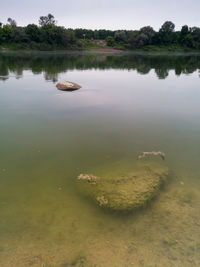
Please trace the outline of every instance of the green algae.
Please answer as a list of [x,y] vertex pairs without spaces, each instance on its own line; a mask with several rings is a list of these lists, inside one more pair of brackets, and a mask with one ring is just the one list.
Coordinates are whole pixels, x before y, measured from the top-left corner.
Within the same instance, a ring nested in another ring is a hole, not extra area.
[[169,245],[167,246],[172,246],[176,244],[177,244],[178,241],[173,237],[171,236],[169,237],[165,237],[163,240],[164,244]]
[[[79,182],[79,187],[82,193],[92,197],[98,205],[112,210],[119,211],[127,211],[136,209],[142,207],[159,192],[159,189],[161,185],[166,179],[168,175],[169,171],[166,165],[160,160],[149,160],[143,159],[131,164],[118,163],[114,164],[109,168],[103,168],[102,167],[103,171],[96,171],[95,176],[92,174],[80,174],[78,178]],[[98,182],[94,182],[92,177],[99,177]]]

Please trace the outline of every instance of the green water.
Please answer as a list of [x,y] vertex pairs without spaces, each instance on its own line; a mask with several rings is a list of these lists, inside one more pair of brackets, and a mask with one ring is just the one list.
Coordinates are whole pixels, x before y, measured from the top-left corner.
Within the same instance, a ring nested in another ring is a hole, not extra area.
[[[10,53],[0,53],[0,266],[7,267],[41,266],[46,267],[85,266],[89,267],[114,266],[200,266],[200,150],[200,89],[199,85],[200,55],[147,55],[143,54],[101,55],[70,53]],[[128,214],[112,213],[104,210],[81,195],[77,188],[77,175],[96,169],[108,169],[115,162],[134,162],[142,151],[154,151],[163,151],[166,155],[166,162],[171,172],[169,179],[159,194],[146,208]],[[57,81],[72,80],[82,85],[80,90],[72,92],[61,92],[55,86]]]

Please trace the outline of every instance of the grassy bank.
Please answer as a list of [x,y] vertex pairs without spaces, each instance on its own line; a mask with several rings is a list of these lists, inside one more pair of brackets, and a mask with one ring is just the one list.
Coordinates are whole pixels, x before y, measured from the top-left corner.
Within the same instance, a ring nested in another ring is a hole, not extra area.
[[140,48],[131,48],[126,45],[120,44],[115,44],[112,46],[107,46],[105,42],[103,41],[93,41],[93,42],[89,40],[79,40],[75,43],[67,46],[55,45],[48,44],[44,43],[6,43],[0,44],[0,50],[29,50],[50,51],[65,51],[63,50],[72,51],[78,51],[76,50],[84,51],[88,51],[99,50],[100,52],[111,50],[109,51],[116,50],[120,50],[130,52],[128,51],[137,52],[200,52],[200,50],[199,49],[195,49],[189,48],[174,44],[175,45],[150,45],[144,46]]

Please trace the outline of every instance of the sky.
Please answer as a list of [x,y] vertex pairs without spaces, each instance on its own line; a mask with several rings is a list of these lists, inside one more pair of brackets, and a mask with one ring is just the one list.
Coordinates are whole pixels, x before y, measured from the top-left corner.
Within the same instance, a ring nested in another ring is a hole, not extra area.
[[169,20],[176,24],[176,30],[180,30],[182,25],[195,26],[200,27],[200,18],[199,14],[200,6],[200,0],[117,0],[36,0],[0,0],[0,22],[6,23],[8,17],[14,18],[19,26],[24,26],[30,23],[38,24],[39,17],[47,15],[49,13],[53,14],[59,26],[64,26],[68,28],[106,29],[114,30],[121,29],[125,29],[130,30],[139,29],[144,26],[150,25],[156,30],[158,30],[164,22]]

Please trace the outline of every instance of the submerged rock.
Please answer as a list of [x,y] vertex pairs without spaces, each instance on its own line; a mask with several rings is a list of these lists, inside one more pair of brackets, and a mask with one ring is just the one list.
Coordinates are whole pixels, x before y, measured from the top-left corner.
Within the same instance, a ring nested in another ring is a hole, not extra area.
[[[107,170],[107,168],[99,172],[99,175],[85,174],[80,174],[78,178],[78,182],[80,191],[85,195],[92,197],[96,201],[99,206],[105,207],[113,210],[120,211],[127,211],[136,209],[143,206],[159,192],[160,185],[165,181],[168,175],[168,169],[163,162],[159,161],[142,160],[128,166],[123,166],[119,164],[115,164]],[[81,177],[87,177],[84,179]]]
[[81,86],[75,83],[67,81],[65,81],[63,82],[57,83],[56,86],[59,90],[76,90],[81,88]]

